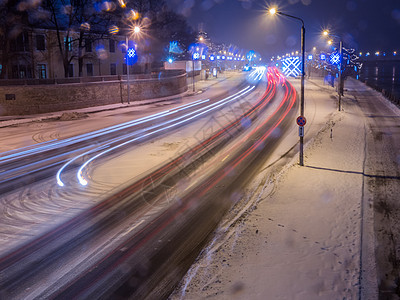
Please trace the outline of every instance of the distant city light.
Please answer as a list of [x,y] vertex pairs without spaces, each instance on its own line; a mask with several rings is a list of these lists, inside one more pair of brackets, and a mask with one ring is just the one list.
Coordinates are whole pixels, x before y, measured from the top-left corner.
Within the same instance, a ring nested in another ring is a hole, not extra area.
[[365,56],[369,56],[370,54],[370,52],[367,52]]
[[394,50],[393,55],[396,56],[397,54],[396,50],[395,52]]
[[377,50],[375,53],[376,56],[379,56],[380,54],[379,50],[378,52]]
[[168,61],[170,64],[174,61],[173,60],[172,58],[169,58]]

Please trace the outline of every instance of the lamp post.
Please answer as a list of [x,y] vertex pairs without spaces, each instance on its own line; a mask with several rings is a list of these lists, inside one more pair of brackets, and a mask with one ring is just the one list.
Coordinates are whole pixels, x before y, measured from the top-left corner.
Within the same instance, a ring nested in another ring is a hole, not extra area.
[[[129,70],[130,68],[130,64],[128,64],[128,55],[126,59],[127,73],[127,101],[129,105],[130,103],[130,74]],[[133,31],[134,34],[138,34],[140,31],[140,27],[138,26],[134,26]],[[128,53],[129,45],[129,39],[127,34],[126,37],[126,47]]]
[[194,48],[193,46],[192,61],[192,80],[193,92],[195,92],[195,61],[197,61],[200,57],[200,52],[199,54],[200,48],[198,47]]
[[[301,18],[294,16],[286,14],[276,10],[276,8],[271,8],[269,11],[271,15],[277,14],[280,15],[295,19],[301,22],[302,23],[301,32],[301,53],[302,57],[301,74],[301,78],[300,111],[300,116],[304,118],[304,88],[305,66],[305,27],[304,22]],[[300,145],[299,162],[300,166],[304,166],[303,153],[304,136],[304,132],[303,130],[302,134],[299,134],[300,138]]]
[[[128,58],[126,58],[127,74],[127,99],[129,105],[130,103],[130,82],[129,69]],[[129,45],[129,40],[127,35],[126,37],[126,50],[128,53]]]
[[[339,70],[338,83],[338,111],[341,111],[341,98],[343,94],[344,86],[344,82],[342,82],[342,71],[343,51],[343,44],[342,40],[339,36],[331,34],[330,34],[328,30],[323,31],[323,33],[324,36],[330,36],[338,38],[340,42],[339,43],[339,57],[340,55],[339,62]],[[333,44],[332,43],[331,39],[329,42],[328,40],[329,45]]]

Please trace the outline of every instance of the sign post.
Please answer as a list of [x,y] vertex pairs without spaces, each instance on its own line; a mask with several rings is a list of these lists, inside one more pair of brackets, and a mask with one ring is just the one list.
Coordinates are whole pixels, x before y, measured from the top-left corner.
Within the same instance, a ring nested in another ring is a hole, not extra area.
[[299,127],[300,146],[300,155],[299,153],[300,165],[304,167],[303,152],[304,127],[306,123],[306,118],[303,116],[299,116],[296,120],[296,122]]

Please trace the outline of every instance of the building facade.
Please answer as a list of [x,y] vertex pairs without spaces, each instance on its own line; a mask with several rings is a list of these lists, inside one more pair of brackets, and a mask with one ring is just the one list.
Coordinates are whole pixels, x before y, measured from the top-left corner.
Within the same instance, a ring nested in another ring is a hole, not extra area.
[[[86,38],[80,38],[80,32],[60,32],[57,36],[57,31],[46,29],[36,29],[32,30],[27,30],[19,34],[17,38],[9,41],[9,49],[0,49],[0,52],[4,51],[8,51],[6,61],[0,61],[0,72],[4,72],[3,78],[8,79],[23,79],[27,78],[40,79],[49,79],[69,77],[106,76],[107,75],[122,75],[127,74],[127,68],[125,62],[126,49],[127,49],[125,37],[116,35],[102,36],[92,35]],[[63,60],[66,52],[68,59],[67,70],[65,70]],[[134,46],[130,40],[129,47]],[[0,57],[4,57],[1,52]],[[7,63],[7,68],[3,67]]]

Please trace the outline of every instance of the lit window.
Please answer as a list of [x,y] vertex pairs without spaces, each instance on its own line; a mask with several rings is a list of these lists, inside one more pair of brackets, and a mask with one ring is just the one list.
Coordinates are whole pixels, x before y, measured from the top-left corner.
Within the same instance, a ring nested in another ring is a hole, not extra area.
[[72,51],[72,37],[64,37],[64,45],[66,50],[68,51]]
[[45,79],[47,78],[47,74],[46,65],[44,64],[38,64],[38,73],[39,79]]

